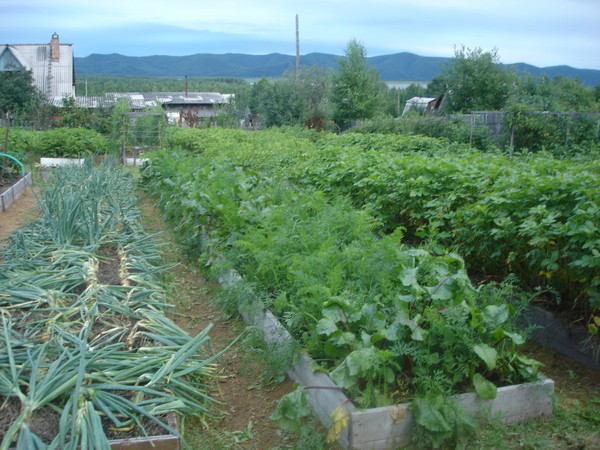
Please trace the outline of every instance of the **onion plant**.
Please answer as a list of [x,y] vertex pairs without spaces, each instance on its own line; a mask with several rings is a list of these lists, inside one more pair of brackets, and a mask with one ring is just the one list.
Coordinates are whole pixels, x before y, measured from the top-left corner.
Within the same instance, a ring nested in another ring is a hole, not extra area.
[[[214,360],[218,357],[210,347],[209,327],[195,336],[190,336],[164,315],[169,306],[162,280],[164,269],[155,240],[143,232],[133,193],[133,180],[109,162],[97,168],[90,166],[57,169],[54,183],[41,194],[42,216],[12,236],[0,255],[0,414],[9,403],[19,403],[18,412],[7,429],[0,429],[0,450],[11,448],[109,449],[108,431],[126,432],[136,428],[142,436],[146,434],[144,423],[155,422],[168,432],[178,434],[163,420],[166,413],[205,414],[211,400],[206,384],[213,375]],[[42,414],[55,415],[59,426],[51,439],[41,435],[32,423]],[[98,273],[103,262],[118,266],[119,284],[102,284]],[[107,256],[101,249],[116,248],[116,254]]]

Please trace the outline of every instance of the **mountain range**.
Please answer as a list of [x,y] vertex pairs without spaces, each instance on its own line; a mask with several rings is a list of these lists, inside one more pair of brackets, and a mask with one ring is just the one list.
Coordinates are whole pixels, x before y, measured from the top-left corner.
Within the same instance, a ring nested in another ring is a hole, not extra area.
[[[295,56],[274,53],[265,55],[254,55],[234,53],[220,54],[211,54],[202,53],[186,56],[152,56],[134,57],[117,54],[94,54],[84,57],[74,57],[76,75],[91,74],[146,76],[235,77],[246,78],[278,77],[295,67]],[[417,81],[426,82],[431,80],[442,71],[444,64],[451,62],[452,58],[421,56],[406,52],[367,58],[367,63],[377,69],[383,81]],[[523,63],[504,65],[518,71],[530,73],[537,76],[545,74],[551,77],[558,75],[580,79],[585,85],[594,86],[600,83],[600,70],[578,69],[563,65],[542,68]],[[301,56],[300,60],[302,66],[308,67],[316,65],[324,69],[331,69],[337,67],[338,55],[320,53],[312,53]]]

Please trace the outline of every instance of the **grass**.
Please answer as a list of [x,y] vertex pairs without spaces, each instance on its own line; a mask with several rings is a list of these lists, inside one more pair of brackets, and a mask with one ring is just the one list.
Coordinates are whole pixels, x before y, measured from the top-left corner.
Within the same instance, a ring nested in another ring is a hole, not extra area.
[[595,449],[600,448],[600,399],[592,400],[585,405],[578,402],[574,403],[572,408],[566,408],[562,398],[558,395],[555,401],[553,417],[549,418],[539,419],[523,424],[502,424],[494,422],[483,428],[479,435],[467,448],[474,449],[487,449],[491,448],[502,449],[536,449],[541,448],[564,449]]

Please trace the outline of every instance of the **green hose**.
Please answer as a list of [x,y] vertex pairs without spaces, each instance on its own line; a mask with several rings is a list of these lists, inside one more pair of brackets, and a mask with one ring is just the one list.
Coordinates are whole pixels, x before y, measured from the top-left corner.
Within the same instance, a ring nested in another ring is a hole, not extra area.
[[25,168],[24,166],[19,160],[12,156],[5,153],[0,153],[0,157],[6,157],[15,161],[21,168],[21,172],[22,176],[25,176]]

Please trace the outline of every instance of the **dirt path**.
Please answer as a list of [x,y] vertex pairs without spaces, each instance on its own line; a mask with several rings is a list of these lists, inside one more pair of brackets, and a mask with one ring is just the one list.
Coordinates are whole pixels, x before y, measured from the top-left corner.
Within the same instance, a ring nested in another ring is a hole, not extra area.
[[[275,408],[278,400],[293,389],[292,382],[288,379],[278,385],[261,385],[260,377],[263,366],[261,362],[251,365],[243,361],[245,354],[248,350],[242,343],[237,343],[223,355],[218,368],[220,381],[211,395],[224,403],[213,410],[213,416],[204,423],[194,421],[186,424],[186,436],[192,449],[211,448],[270,449],[290,448],[293,443],[281,436],[278,430],[269,419]],[[163,233],[161,238],[168,244],[164,249],[165,262],[176,265],[170,272],[176,310],[172,317],[179,325],[191,334],[197,333],[212,323],[210,334],[214,347],[217,351],[227,347],[246,327],[235,318],[225,317],[223,313],[210,304],[210,298],[217,287],[204,279],[195,266],[194,261],[185,261],[174,241],[172,233],[164,224],[150,197],[140,194],[140,206],[145,217],[145,225],[150,231]]]
[[35,218],[37,211],[36,207],[37,201],[35,193],[39,191],[38,187],[28,186],[18,199],[5,211],[0,211],[0,248],[4,246],[7,242],[2,240],[9,236],[15,230],[19,228]]
[[[294,442],[281,434],[278,428],[274,426],[269,417],[273,412],[279,399],[293,389],[293,383],[288,379],[278,385],[261,384],[260,377],[264,367],[260,362],[252,365],[243,361],[249,349],[239,341],[223,355],[217,368],[219,383],[213,386],[211,396],[220,402],[203,421],[191,420],[184,424],[185,434],[190,449],[269,449],[294,448]],[[210,298],[216,287],[202,277],[192,261],[186,261],[175,244],[173,235],[165,225],[151,199],[141,194],[139,205],[145,217],[145,225],[150,232],[162,232],[161,239],[167,243],[164,252],[165,263],[174,265],[168,275],[173,288],[172,296],[175,303],[175,310],[172,317],[180,326],[193,335],[201,331],[211,323],[210,335],[215,351],[219,351],[228,346],[244,331],[245,325],[234,318],[228,318],[210,303]],[[38,213],[36,193],[40,187],[28,187],[12,206],[0,214],[0,248],[7,244],[6,239],[13,232],[35,218]]]

